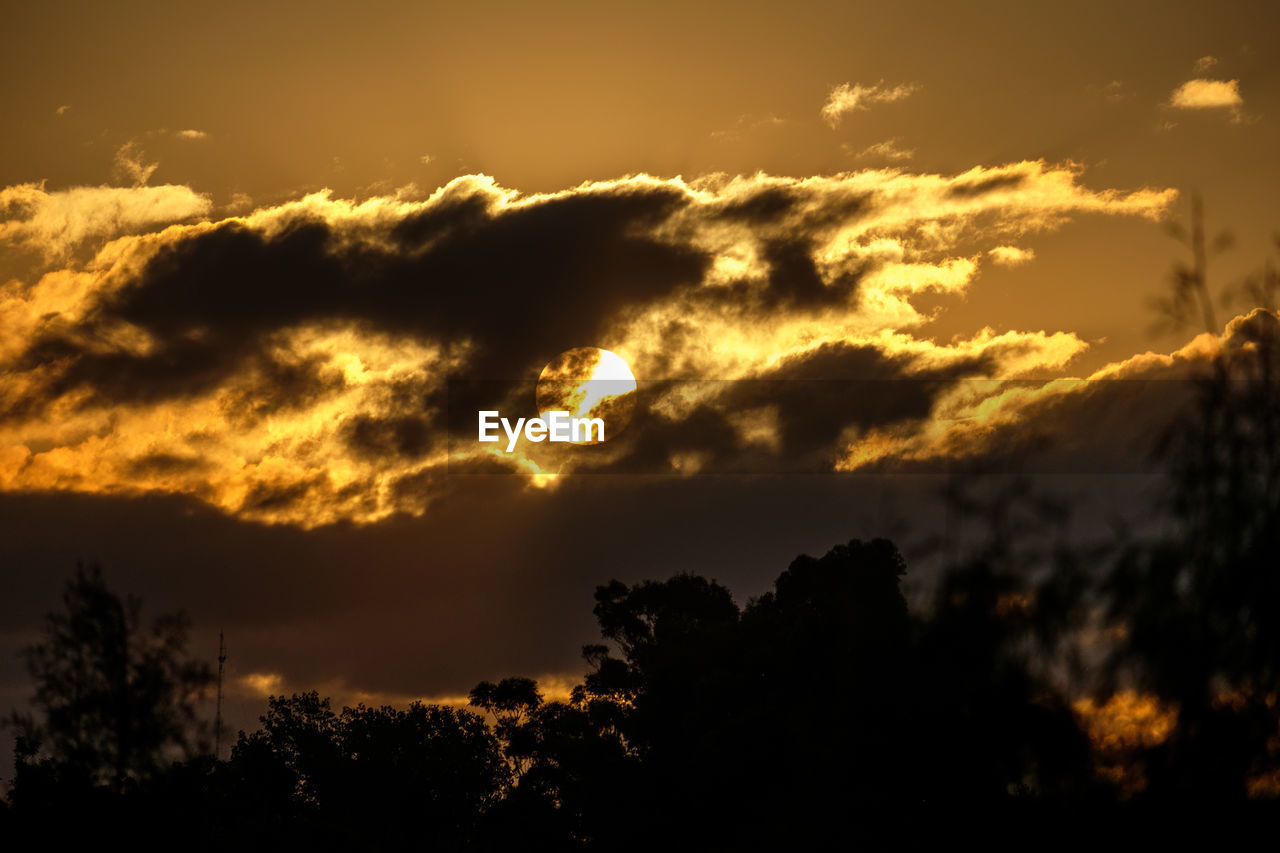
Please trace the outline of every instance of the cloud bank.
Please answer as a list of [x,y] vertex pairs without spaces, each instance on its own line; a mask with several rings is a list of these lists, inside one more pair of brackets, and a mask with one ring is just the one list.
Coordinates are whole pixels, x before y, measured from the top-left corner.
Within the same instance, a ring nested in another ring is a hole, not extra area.
[[[691,181],[637,175],[527,196],[480,174],[458,178],[425,197],[404,193],[352,203],[325,192],[227,219],[191,221],[209,212],[208,200],[182,187],[82,188],[52,193],[31,186],[5,189],[6,207],[19,210],[0,233],[4,240],[39,248],[50,261],[41,274],[0,287],[0,321],[10,331],[0,351],[0,490],[186,494],[239,517],[306,527],[426,512],[460,471],[507,470],[542,488],[575,469],[683,473],[723,470],[833,470],[890,453],[867,454],[867,442],[896,442],[901,458],[926,456],[937,417],[976,379],[1004,381],[1057,373],[1088,345],[1069,331],[982,330],[939,344],[923,332],[932,315],[917,304],[928,295],[962,294],[979,273],[985,252],[1008,259],[1008,241],[1086,215],[1159,217],[1174,198],[1172,189],[1094,190],[1083,186],[1078,168],[1029,161],[947,175],[878,170],[803,178],[714,175]],[[601,346],[622,356],[647,390],[641,424],[596,452],[552,458],[517,453],[506,459],[450,441],[446,412],[459,381],[498,381],[525,388],[558,353],[580,346]],[[849,398],[832,394],[868,381],[892,392]],[[66,261],[70,248],[96,240],[100,248],[84,262]]]

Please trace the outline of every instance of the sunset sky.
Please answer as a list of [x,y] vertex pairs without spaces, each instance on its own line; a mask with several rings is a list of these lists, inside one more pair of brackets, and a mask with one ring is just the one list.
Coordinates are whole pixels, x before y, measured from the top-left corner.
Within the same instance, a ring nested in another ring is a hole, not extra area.
[[[1181,379],[1216,348],[1237,345],[1250,322],[1243,299],[1218,307],[1218,329],[1156,327],[1172,264],[1188,257],[1163,224],[1188,221],[1193,193],[1203,197],[1208,231],[1235,238],[1208,266],[1214,289],[1230,289],[1275,255],[1280,218],[1280,11],[1271,3],[1082,3],[1052,9],[1024,3],[676,3],[229,4],[25,4],[5,11],[0,161],[0,711],[30,692],[13,652],[33,639],[76,560],[101,560],[112,585],[141,594],[151,611],[183,607],[194,617],[193,649],[212,658],[221,627],[231,648],[232,725],[251,726],[266,693],[317,688],[342,701],[462,697],[478,680],[524,673],[560,689],[576,677],[579,646],[594,639],[590,597],[595,584],[696,571],[723,580],[741,597],[759,594],[791,559],[861,534],[925,539],[943,516],[924,507],[943,473],[974,459],[999,472],[1009,449],[1048,435],[1062,454],[1041,471],[1092,473],[1112,500],[1147,485],[1139,448],[1170,410],[1170,400],[1109,379]],[[453,418],[475,418],[458,382],[497,382],[515,407],[551,360],[576,347],[601,347],[624,359],[646,396],[626,433],[597,447],[501,455],[461,440]]]

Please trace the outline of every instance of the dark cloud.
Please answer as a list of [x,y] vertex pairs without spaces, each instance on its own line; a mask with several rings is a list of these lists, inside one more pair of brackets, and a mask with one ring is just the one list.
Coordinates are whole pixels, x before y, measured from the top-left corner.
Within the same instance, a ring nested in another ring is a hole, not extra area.
[[291,479],[281,483],[265,482],[255,483],[248,491],[241,503],[241,511],[248,513],[274,512],[288,509],[301,504],[315,492],[327,491],[327,478],[322,474],[316,474],[304,480]]
[[208,466],[208,462],[197,456],[190,456],[167,453],[152,453],[134,459],[130,464],[129,468],[131,475],[139,477],[147,477],[162,476],[172,474],[186,474],[200,471]]
[[310,406],[323,398],[344,388],[346,383],[343,373],[328,365],[326,357],[314,354],[299,358],[283,358],[260,351],[252,357],[244,371],[236,376],[223,405],[234,422],[250,423],[271,413]]
[[82,404],[149,403],[203,395],[215,389],[229,376],[237,372],[255,356],[262,356],[251,338],[231,336],[218,338],[170,335],[153,351],[142,354],[117,350],[105,350],[87,342],[102,335],[91,325],[70,335],[57,331],[38,338],[19,360],[19,368],[27,371],[54,368],[53,376],[35,391],[13,401],[6,407],[5,416],[17,418],[40,412],[45,405],[72,391],[88,391]]
[[962,183],[956,183],[949,188],[948,194],[955,198],[969,198],[982,195],[1000,190],[1010,190],[1018,188],[1026,182],[1028,176],[1023,173],[1011,173],[1002,175],[996,175]]
[[427,415],[402,415],[380,418],[365,414],[355,414],[344,425],[347,445],[363,454],[371,456],[384,456],[389,454],[416,458],[424,455],[436,446],[440,437],[438,429]]
[[[261,408],[288,405],[290,393],[304,398],[324,391],[315,365],[282,365],[263,353],[274,333],[307,322],[355,321],[374,329],[440,341],[469,341],[475,350],[467,371],[480,376],[516,376],[538,369],[558,351],[598,340],[605,326],[627,305],[640,305],[700,281],[709,259],[693,248],[668,244],[652,234],[654,225],[672,213],[684,197],[662,185],[608,193],[568,194],[494,214],[480,195],[438,205],[382,228],[393,240],[363,240],[356,227],[344,228],[304,215],[290,216],[278,233],[266,233],[234,220],[182,237],[155,253],[137,279],[104,300],[81,328],[53,327],[31,345],[21,363],[27,368],[52,364],[66,365],[44,390],[49,399],[76,388],[88,388],[115,402],[145,402],[198,395],[254,365],[265,365]],[[143,354],[84,346],[121,322],[142,328],[156,343]]]
[[811,246],[792,240],[773,240],[764,245],[763,258],[769,268],[768,286],[765,298],[767,303],[777,303],[807,306],[822,302],[833,303],[846,297],[845,288],[827,288],[813,260]]
[[982,371],[986,366],[980,358],[962,361],[941,370],[916,370],[905,356],[891,357],[875,347],[833,343],[782,361],[778,368],[757,382],[736,383],[726,403],[731,410],[747,410],[769,404],[777,405],[781,446],[796,458],[816,467],[821,459],[828,469],[843,446],[837,440],[849,426],[862,430],[924,419],[930,415],[936,397],[958,378]]
[[720,207],[720,216],[727,220],[744,222],[757,225],[783,222],[789,218],[795,209],[804,199],[804,194],[793,186],[774,186],[765,188],[725,203]]

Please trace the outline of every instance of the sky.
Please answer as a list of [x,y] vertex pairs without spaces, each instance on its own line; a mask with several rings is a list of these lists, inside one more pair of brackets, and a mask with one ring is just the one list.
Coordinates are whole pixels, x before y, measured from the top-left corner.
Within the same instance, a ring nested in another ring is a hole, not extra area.
[[[0,706],[17,705],[30,691],[13,651],[34,640],[76,560],[101,560],[113,585],[141,595],[151,611],[184,607],[194,619],[193,650],[212,658],[219,627],[228,634],[231,723],[250,727],[268,693],[316,687],[342,701],[458,700],[479,680],[524,673],[561,692],[577,675],[579,646],[594,641],[590,597],[595,584],[695,571],[722,579],[742,598],[761,593],[792,558],[862,535],[923,542],[952,523],[932,495],[957,469],[1009,475],[1028,448],[1052,447],[1032,464],[1044,488],[1093,492],[1099,519],[1152,487],[1144,450],[1196,366],[1264,321],[1244,298],[1219,304],[1215,326],[1159,324],[1171,268],[1189,253],[1167,233],[1203,198],[1206,229],[1233,237],[1207,268],[1213,289],[1229,293],[1275,254],[1280,218],[1280,57],[1269,40],[1280,13],[1267,3],[1075,3],[1069,9],[1014,3],[388,4],[231,4],[29,4],[6,12],[0,155]],[[470,424],[481,404],[531,416],[543,367],[579,348],[602,348],[624,360],[640,389],[627,428],[595,447],[522,444],[513,454],[473,442]]]

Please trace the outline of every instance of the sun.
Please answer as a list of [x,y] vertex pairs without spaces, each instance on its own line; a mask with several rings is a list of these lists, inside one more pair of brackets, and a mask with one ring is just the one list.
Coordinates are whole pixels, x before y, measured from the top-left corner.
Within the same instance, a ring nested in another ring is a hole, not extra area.
[[[635,407],[637,382],[629,367],[621,357],[610,351],[594,347],[580,347],[564,351],[545,366],[539,377],[536,389],[537,407],[542,418],[552,411],[567,411],[573,418],[601,418],[604,422],[604,441],[622,432],[630,420]],[[592,437],[574,443],[591,444],[599,442]]]

